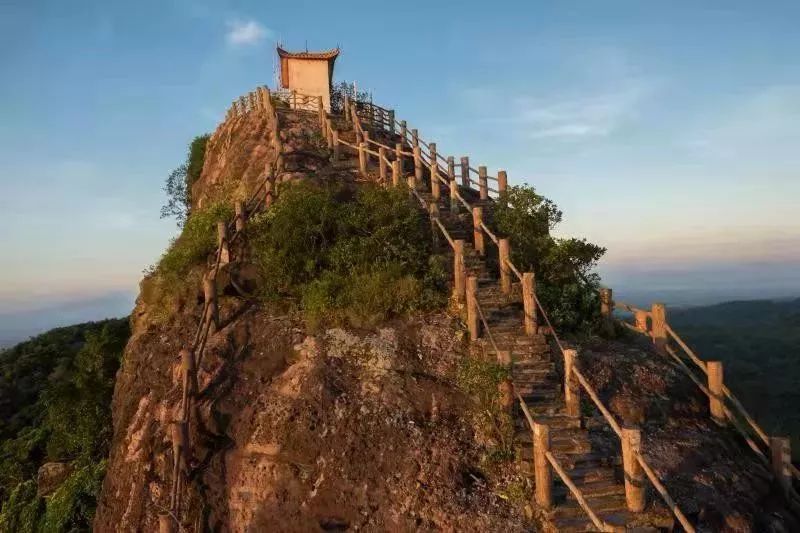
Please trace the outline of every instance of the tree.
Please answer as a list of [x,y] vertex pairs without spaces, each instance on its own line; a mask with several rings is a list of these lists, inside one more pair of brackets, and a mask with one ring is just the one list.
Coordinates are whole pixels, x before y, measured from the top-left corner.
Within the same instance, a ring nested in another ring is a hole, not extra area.
[[194,183],[200,178],[204,163],[207,144],[210,134],[206,134],[195,137],[189,145],[186,161],[170,173],[167,178],[163,189],[167,196],[167,203],[161,207],[161,218],[175,217],[179,227],[183,226],[191,210],[191,189]]

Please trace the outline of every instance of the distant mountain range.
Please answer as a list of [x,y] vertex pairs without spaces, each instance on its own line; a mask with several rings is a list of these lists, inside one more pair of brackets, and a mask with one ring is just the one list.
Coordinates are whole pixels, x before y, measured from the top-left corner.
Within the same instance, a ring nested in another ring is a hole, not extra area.
[[127,316],[133,308],[135,297],[134,293],[121,291],[110,293],[96,297],[62,302],[33,309],[17,312],[8,311],[0,312],[0,349],[7,348],[38,334],[53,328],[116,317]]

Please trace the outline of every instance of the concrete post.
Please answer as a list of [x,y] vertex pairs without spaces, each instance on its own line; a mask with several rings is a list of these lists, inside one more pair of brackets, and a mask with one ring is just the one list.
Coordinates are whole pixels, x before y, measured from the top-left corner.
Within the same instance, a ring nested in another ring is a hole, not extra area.
[[467,323],[470,334],[470,341],[476,341],[479,337],[479,328],[480,320],[478,311],[477,292],[478,282],[476,276],[468,276],[466,280],[467,319]]
[[666,331],[666,309],[664,304],[660,303],[653,303],[651,310],[651,334],[656,351],[660,354],[666,355],[667,332]]
[[379,163],[379,173],[380,183],[384,185],[388,185],[387,166],[387,161],[386,150],[382,145],[379,149],[379,157],[378,155]]
[[423,168],[421,156],[421,149],[418,145],[413,147],[413,154],[415,170],[414,175],[414,184],[415,188],[422,182],[423,176]]
[[362,142],[358,144],[359,148],[358,154],[359,156],[359,169],[362,175],[365,177],[367,176],[367,162],[366,143]]
[[497,175],[498,183],[498,191],[501,196],[507,191],[507,174],[505,170],[499,170]]
[[638,428],[624,427],[622,430],[622,438],[621,438],[623,461],[625,493],[628,510],[632,512],[639,513],[643,511],[645,507],[645,476],[644,471],[637,459],[637,457],[641,450],[641,433]]
[[708,387],[710,394],[710,410],[712,418],[720,424],[726,423],[726,415],[724,407],[723,378],[723,364],[719,361],[707,361],[706,366],[708,381]]
[[399,186],[401,177],[400,163],[397,159],[392,162],[392,185],[395,187]]
[[573,349],[566,349],[564,352],[564,368],[565,382],[564,389],[565,393],[566,415],[575,418],[580,417],[580,385],[573,371],[577,357],[577,351]]
[[472,207],[473,223],[473,239],[474,247],[478,254],[482,256],[485,255],[485,244],[483,230],[481,226],[482,218],[482,207]]
[[214,276],[206,275],[203,280],[204,299],[208,307],[208,317],[214,326],[218,328],[219,322],[219,316],[217,300],[217,291],[216,280]]
[[635,320],[635,325],[638,330],[642,332],[647,333],[648,332],[647,321],[647,312],[643,310],[638,310],[634,312]]
[[537,334],[537,316],[535,298],[535,278],[533,272],[525,272],[522,276],[522,285],[524,312],[524,322],[526,335],[531,336]]
[[413,129],[411,130],[412,138],[412,147],[418,147],[419,145],[419,138],[418,131],[417,129]]
[[500,405],[504,412],[511,414],[514,403],[514,389],[510,374],[512,363],[511,351],[507,350],[498,350],[497,357],[497,363],[508,371],[507,376],[502,379],[498,385],[500,400]]
[[220,264],[226,264],[230,262],[230,251],[228,245],[227,223],[223,221],[217,221],[218,239],[218,246],[221,247]]
[[507,295],[511,293],[512,282],[511,277],[511,270],[508,263],[510,260],[510,246],[509,239],[505,238],[498,239],[499,264],[500,270],[500,281],[502,293]]
[[480,200],[486,200],[489,198],[488,191],[488,181],[487,168],[484,166],[478,166],[479,174]]
[[401,120],[403,121],[400,121],[400,132],[401,146],[407,142],[406,137],[407,139],[407,123],[405,120]]
[[236,201],[234,205],[235,211],[235,228],[238,233],[244,230],[246,219],[246,215],[244,207],[244,203],[241,201]]
[[461,172],[462,186],[466,188],[470,188],[469,169],[469,157],[464,155],[461,159],[461,163],[460,170]]
[[332,140],[333,160],[337,162],[340,158],[340,148],[338,130],[332,130],[331,136]]
[[792,491],[791,452],[790,437],[785,437],[771,436],[769,439],[772,471],[784,495],[788,498]]
[[553,502],[552,491],[553,481],[549,463],[546,456],[550,449],[550,440],[549,427],[546,425],[534,422],[532,435],[533,447],[533,456],[535,487],[535,504],[546,510],[552,508]]
[[465,241],[457,238],[454,242],[454,297],[456,302],[463,303],[465,298],[465,284],[466,274],[464,258],[464,247]]
[[600,288],[599,291],[601,312],[601,316],[604,330],[606,335],[610,336],[614,336],[613,307],[613,296],[611,288]]

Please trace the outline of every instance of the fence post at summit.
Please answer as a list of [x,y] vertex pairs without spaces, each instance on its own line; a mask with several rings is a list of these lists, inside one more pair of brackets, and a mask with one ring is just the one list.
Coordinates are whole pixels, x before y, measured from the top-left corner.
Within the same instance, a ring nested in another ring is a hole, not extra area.
[[395,132],[395,112],[393,109],[388,111],[389,132],[392,134],[396,133]]
[[487,170],[486,166],[479,166],[479,176],[480,200],[486,200],[489,198],[488,193],[488,179]]
[[498,185],[498,192],[501,197],[507,190],[507,174],[505,170],[499,170],[497,175]]
[[414,174],[414,187],[416,188],[422,180],[423,176],[423,170],[421,154],[421,149],[418,145],[413,147],[413,154],[415,171]]
[[664,304],[660,303],[653,303],[651,309],[651,334],[656,351],[660,354],[666,355],[667,332],[666,329],[666,309]]
[[462,186],[466,188],[470,188],[469,167],[469,157],[464,155],[461,159],[461,169],[460,167],[461,172]]
[[400,121],[400,134],[401,144],[405,144],[407,141],[407,123],[405,120],[401,120],[403,121]]
[[417,129],[413,129],[411,130],[412,134],[412,146],[414,147],[418,147],[419,145],[419,138],[418,131]]
[[441,195],[440,190],[440,186],[438,168],[438,164],[435,158],[436,150],[435,143],[430,143],[431,159],[430,167],[431,193],[434,199],[438,201]]

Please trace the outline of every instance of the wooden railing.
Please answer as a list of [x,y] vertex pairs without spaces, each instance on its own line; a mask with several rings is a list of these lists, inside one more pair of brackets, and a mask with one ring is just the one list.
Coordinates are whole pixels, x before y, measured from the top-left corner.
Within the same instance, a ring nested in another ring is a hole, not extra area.
[[[442,233],[454,252],[454,299],[460,303],[466,302],[467,327],[472,341],[480,339],[481,325],[498,360],[510,362],[510,354],[499,349],[477,297],[477,278],[466,275],[463,251],[465,241],[452,238],[438,217],[438,202],[444,188],[449,191],[452,208],[461,205],[473,215],[473,246],[480,255],[486,254],[484,235],[498,246],[501,292],[508,294],[511,290],[511,273],[515,275],[522,287],[525,333],[533,336],[539,331],[538,314],[544,319],[565,361],[565,393],[568,415],[580,417],[579,392],[582,387],[620,439],[625,470],[626,500],[631,511],[642,512],[645,503],[644,478],[648,478],[668,507],[687,532],[696,531],[641,454],[641,435],[639,429],[621,427],[577,366],[577,351],[565,348],[536,295],[534,273],[522,273],[510,259],[510,240],[497,237],[483,221],[481,206],[472,206],[460,192],[477,184],[480,201],[491,201],[489,191],[502,195],[508,185],[505,172],[498,173],[498,189],[488,188],[489,177],[484,167],[479,167],[477,183],[470,178],[472,171],[467,157],[461,158],[462,184],[456,182],[454,157],[441,157],[434,143],[424,143],[416,130],[408,130],[405,121],[398,122],[400,142],[393,147],[378,142],[361,123],[364,112],[351,102],[345,105],[345,120],[352,125],[356,143],[345,142],[330,118],[326,120],[323,131],[335,160],[341,157],[340,149],[345,146],[358,155],[360,173],[369,179],[368,169],[371,157],[376,157],[379,169],[378,179],[384,186],[406,184],[411,193],[429,213],[434,230]],[[616,531],[616,527],[601,520],[549,450],[548,429],[546,425],[536,423],[521,397],[517,396],[534,435],[534,461],[537,503],[544,508],[552,507],[552,479],[550,468],[554,470],[573,494],[594,525],[601,531]],[[426,171],[429,176],[430,193],[435,200],[428,205],[418,190]],[[401,163],[407,156],[414,159],[414,172],[406,176]],[[382,131],[391,132],[395,130],[382,127]],[[444,161],[447,166],[442,168],[439,161]],[[391,182],[387,169],[391,168]]]
[[633,314],[634,323],[622,319],[618,321],[627,329],[651,339],[656,352],[669,358],[688,376],[709,399],[709,410],[713,419],[721,425],[730,424],[736,429],[749,447],[764,464],[770,466],[784,493],[800,504],[800,498],[793,488],[793,480],[800,480],[800,472],[791,460],[790,439],[783,436],[769,436],[724,383],[723,365],[721,361],[703,361],[674,330],[667,321],[665,304],[654,303],[649,311],[623,302],[613,301],[611,289],[605,289],[601,297],[604,304],[602,311],[606,322],[615,320],[612,314],[615,309]]
[[291,110],[300,110],[316,112],[321,101],[321,96],[316,96],[308,95],[300,93],[295,90],[280,90],[272,93],[273,98],[286,104]]
[[[159,533],[172,533],[183,530],[180,519],[183,499],[189,476],[188,468],[191,456],[190,422],[197,418],[196,403],[199,392],[198,371],[212,327],[216,329],[221,327],[219,316],[217,277],[222,267],[235,260],[233,256],[233,245],[243,236],[247,219],[270,206],[275,195],[274,184],[277,173],[281,171],[281,157],[277,156],[275,163],[260,181],[259,185],[246,202],[238,201],[234,204],[235,216],[230,222],[222,221],[217,222],[218,240],[212,266],[203,278],[204,305],[190,346],[180,350],[181,368],[181,396],[179,408],[179,419],[171,423],[170,434],[173,449],[172,480],[170,490],[170,508],[159,513]],[[275,153],[279,155],[282,151],[279,129],[279,116],[272,102],[269,90],[265,86],[235,101],[229,110],[223,123],[215,132],[211,140],[218,140],[227,122],[249,113],[263,114],[272,125],[271,140]],[[231,278],[231,283],[235,286],[235,281]]]

